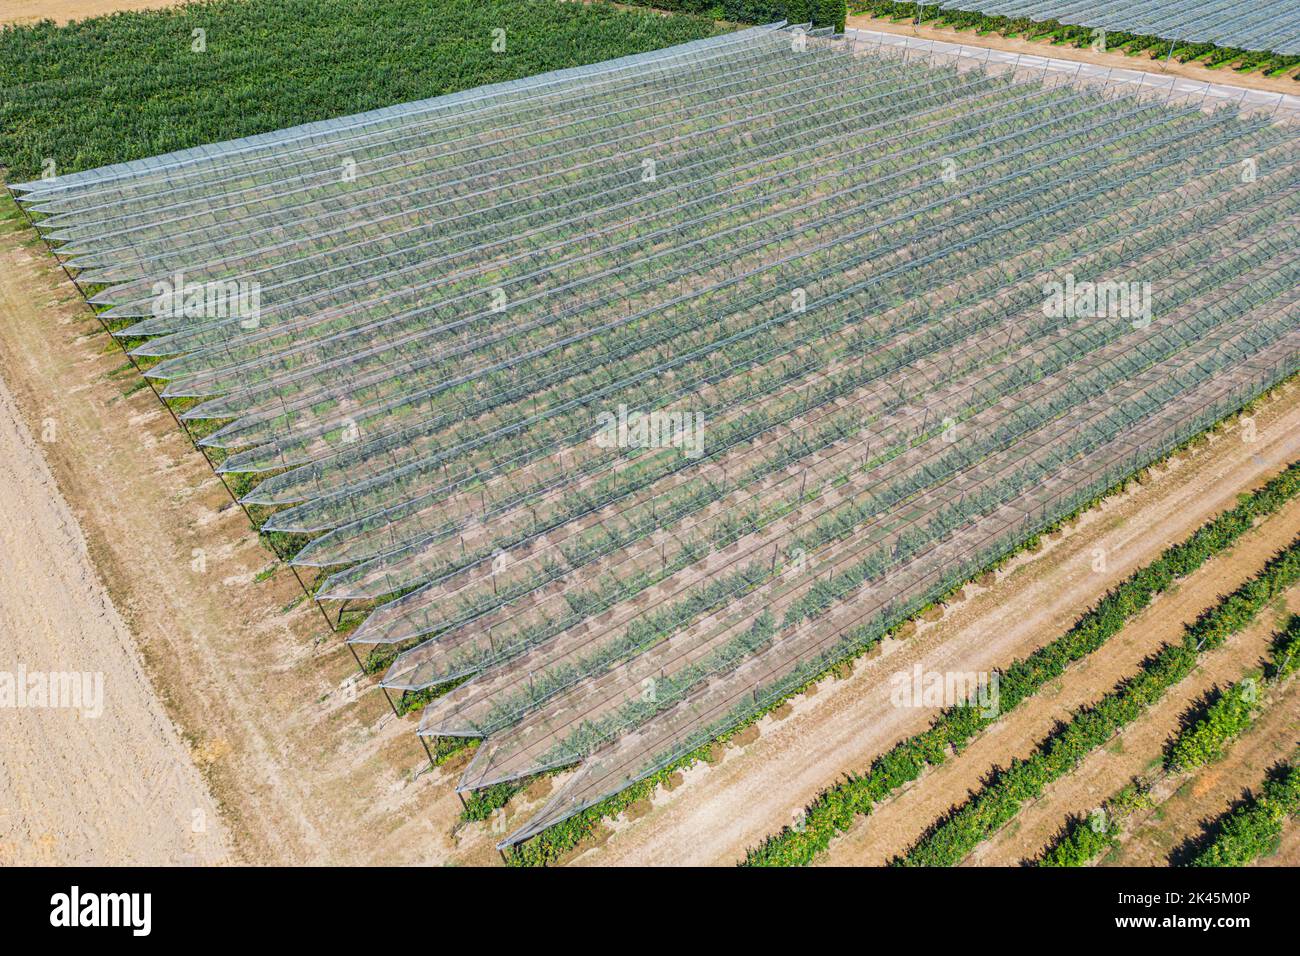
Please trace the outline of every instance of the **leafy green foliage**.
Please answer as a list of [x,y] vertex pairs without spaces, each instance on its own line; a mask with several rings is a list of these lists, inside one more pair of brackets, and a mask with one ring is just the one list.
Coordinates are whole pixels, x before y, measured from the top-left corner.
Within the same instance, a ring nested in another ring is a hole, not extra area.
[[1047,849],[1038,861],[1040,867],[1080,867],[1117,845],[1119,836],[1128,817],[1138,810],[1149,809],[1152,804],[1147,780],[1136,780],[1115,794],[1096,812],[1087,816],[1076,816],[1069,821],[1059,839]]
[[[1248,728],[1254,718],[1259,705],[1260,681],[1256,676],[1248,676],[1222,692],[1209,706],[1202,717],[1181,732],[1170,747],[1166,764],[1171,771],[1180,771],[1193,769],[1220,758],[1228,744]],[[1265,681],[1270,684],[1280,681],[1294,671],[1300,659],[1300,615],[1291,615],[1286,626],[1275,638],[1272,655],[1265,668]]]
[[1120,822],[1108,817],[1079,817],[1072,820],[1066,834],[1047,851],[1039,862],[1040,867],[1080,867],[1116,845],[1120,827]]
[[1167,766],[1172,771],[1190,770],[1222,757],[1226,744],[1241,734],[1253,721],[1257,700],[1257,682],[1249,680],[1234,684],[1219,695],[1207,709],[1203,717],[1179,734],[1171,748],[1167,760]]
[[766,24],[786,20],[794,24],[812,23],[815,28],[832,27],[843,33],[847,12],[846,0],[624,0],[633,5],[650,7],[671,12],[695,14],[738,23]]
[[1263,784],[1258,793],[1243,805],[1223,816],[1215,825],[1216,834],[1209,844],[1188,862],[1190,866],[1205,867],[1244,866],[1276,849],[1285,820],[1300,813],[1300,767],[1290,764]]
[[[1185,772],[1219,758],[1234,739],[1247,728],[1262,705],[1258,678],[1252,675],[1233,685],[1214,699],[1201,718],[1183,730],[1170,747],[1165,766],[1169,772]],[[1038,860],[1039,866],[1082,866],[1117,844],[1124,822],[1135,810],[1150,808],[1149,782],[1140,780],[1127,786],[1106,801],[1100,814],[1070,819],[1058,840]],[[1300,649],[1300,615],[1291,615],[1282,631],[1276,635],[1270,660],[1265,664],[1265,684],[1276,683],[1290,674],[1297,664],[1296,654]]]
[[1271,651],[1270,658],[1265,667],[1265,679],[1272,684],[1280,683],[1300,669],[1300,614],[1294,614],[1289,616],[1284,627],[1275,637]]
[[[714,34],[720,28],[709,18],[618,9],[604,3],[558,3],[551,0],[387,0],[379,4],[360,4],[347,0],[210,0],[165,10],[125,13],[59,26],[49,22],[0,30],[0,163],[13,181],[37,177],[49,158],[65,173],[296,125],[669,46]],[[493,52],[493,29],[506,30],[506,51]],[[192,51],[192,30],[205,30],[206,51]]]
[[[843,32],[847,10],[845,0],[722,0],[723,18],[732,21],[752,23],[768,23],[786,20],[794,24],[812,23],[815,28],[832,27]],[[659,6],[658,0],[653,4]]]
[[403,716],[423,707],[430,702],[442,696],[461,684],[469,678],[460,678],[455,680],[434,684],[416,691],[408,691],[403,693],[394,705],[399,716]]
[[503,808],[512,797],[527,787],[528,781],[505,781],[476,791],[472,791],[465,795],[461,819],[470,822],[487,820],[499,809]]

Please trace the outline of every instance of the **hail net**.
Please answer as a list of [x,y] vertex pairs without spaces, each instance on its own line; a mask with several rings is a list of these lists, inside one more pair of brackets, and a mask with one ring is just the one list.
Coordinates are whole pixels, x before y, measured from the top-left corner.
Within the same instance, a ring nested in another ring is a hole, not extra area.
[[1300,353],[1300,167],[1295,123],[1282,111],[1163,81],[878,45],[773,25],[618,61],[17,187],[43,232],[226,471],[249,483],[244,501],[268,510],[265,530],[303,536],[294,564],[321,569],[318,597],[368,611],[348,640],[391,656],[384,686],[429,695],[419,734],[483,738],[459,785],[469,790],[565,767],[556,795],[504,842],[516,843],[683,757],[861,649],[1062,517],[1295,371]]

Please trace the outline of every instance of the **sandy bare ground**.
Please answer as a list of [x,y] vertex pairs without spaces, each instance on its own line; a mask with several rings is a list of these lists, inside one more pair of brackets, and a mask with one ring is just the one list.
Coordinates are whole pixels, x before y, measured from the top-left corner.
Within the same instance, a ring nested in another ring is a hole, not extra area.
[[1180,63],[1176,58],[1167,62],[1144,55],[1127,55],[1121,52],[1101,52],[1042,41],[1006,38],[995,34],[982,35],[970,30],[966,31],[894,22],[886,18],[859,15],[847,17],[847,27],[968,45],[1035,56],[1045,56],[1100,66],[1148,72],[1165,76],[1174,76],[1195,81],[1235,86],[1247,89],[1300,95],[1300,85],[1293,72],[1279,77],[1268,77],[1258,73],[1241,73],[1227,67],[1211,69],[1199,63]]
[[[1230,553],[1217,556],[1175,589],[1161,597],[1095,653],[1020,706],[970,745],[962,755],[927,773],[904,792],[874,810],[870,817],[833,842],[824,862],[829,864],[882,865],[908,849],[928,826],[979,787],[993,766],[1006,766],[1013,757],[1027,757],[1058,721],[1068,720],[1074,710],[1093,701],[1136,670],[1143,658],[1166,642],[1177,641],[1185,624],[1195,620],[1202,610],[1258,572],[1270,556],[1293,539],[1300,526],[1300,501],[1295,502],[1244,537]],[[1123,777],[1106,793],[1085,798],[1089,810],[1128,780]],[[1178,700],[1194,696],[1191,679],[1170,694]],[[1046,817],[1058,827],[1067,810]],[[1021,855],[1031,855],[1042,847],[1036,844]],[[1093,776],[1079,772],[1078,777],[1091,782]],[[1040,843],[1045,843],[1053,831],[1049,830]]]
[[[497,860],[486,838],[459,852],[452,831],[460,808],[448,769],[432,772],[414,733],[415,717],[397,721],[371,678],[357,683],[356,664],[283,568],[255,580],[274,565],[219,482],[147,388],[142,387],[42,246],[29,231],[15,232],[0,225],[0,363],[23,422],[37,435],[46,419],[54,421],[60,440],[42,447],[51,472],[85,538],[86,547],[143,658],[146,672],[172,720],[179,724],[227,824],[234,860],[257,863],[428,863]],[[83,766],[80,777],[103,776],[124,793],[133,770],[116,763],[96,760]],[[24,774],[37,780],[63,772],[61,762],[37,749]]]
[[5,0],[0,7],[0,24],[25,24],[46,20],[62,23],[124,11],[153,9],[179,5],[178,0]]
[[[130,633],[108,597],[92,565],[82,534],[42,455],[41,447],[18,416],[14,401],[0,379],[0,671],[16,676],[22,666],[29,679],[51,673],[90,674],[78,707],[17,707],[0,709],[0,864],[137,864],[218,863],[229,858],[230,844],[216,807],[178,733],[155,696]],[[58,441],[57,429],[42,434],[44,440]]]
[[[1205,655],[1194,673],[1174,687],[1108,745],[1090,754],[1077,769],[1047,787],[1039,799],[1026,806],[1012,823],[973,853],[966,863],[974,865],[1014,865],[1038,855],[1058,831],[1067,815],[1089,812],[1140,773],[1157,767],[1182,715],[1211,688],[1229,684],[1266,655],[1276,625],[1271,614],[1265,613],[1249,628],[1232,636],[1224,646]],[[1294,743],[1264,735],[1260,742],[1273,754],[1268,762],[1279,760],[1294,749]],[[1155,606],[1143,616],[1151,630],[1165,630],[1174,616]],[[1237,790],[1263,775],[1264,766],[1258,772],[1238,778]],[[1292,607],[1300,606],[1300,588],[1290,593]],[[1148,861],[1146,865],[1168,865],[1167,858]]]
[[[655,795],[653,811],[637,820],[619,820],[609,841],[580,855],[580,862],[596,864],[700,863],[726,865],[742,859],[746,848],[791,822],[816,793],[848,771],[861,771],[890,745],[927,727],[933,710],[891,706],[888,676],[920,663],[926,671],[981,671],[1002,665],[1054,639],[1107,588],[1153,557],[1163,546],[1183,538],[1208,518],[1232,505],[1235,498],[1300,455],[1300,388],[1291,387],[1282,397],[1264,406],[1255,416],[1256,442],[1244,443],[1235,426],[1194,452],[1186,452],[1153,480],[1095,508],[1036,555],[1024,556],[1000,572],[992,588],[967,587],[968,600],[950,609],[943,622],[922,625],[910,640],[888,644],[884,652],[859,662],[851,678],[823,681],[816,692],[794,700],[792,717],[763,719],[760,739],[742,749],[730,749],[722,763],[687,770],[683,786]],[[1094,553],[1099,548],[1106,556],[1105,571],[1093,571]],[[917,820],[914,836],[930,819]]]

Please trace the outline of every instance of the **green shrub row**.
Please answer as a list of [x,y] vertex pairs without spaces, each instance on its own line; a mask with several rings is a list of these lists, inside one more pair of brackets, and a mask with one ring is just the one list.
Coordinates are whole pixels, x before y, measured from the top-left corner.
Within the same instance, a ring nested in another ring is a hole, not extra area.
[[1037,861],[1040,867],[1078,867],[1084,865],[1104,852],[1116,846],[1125,822],[1132,813],[1140,809],[1148,809],[1152,806],[1149,783],[1143,780],[1135,780],[1111,797],[1098,811],[1087,817],[1077,817],[1069,821],[1061,837]]
[[1275,852],[1286,820],[1300,813],[1300,767],[1292,763],[1263,783],[1258,793],[1244,804],[1220,818],[1213,827],[1215,834],[1210,843],[1189,861],[1188,865],[1202,867],[1245,866],[1261,856]]
[[461,819],[468,822],[486,821],[495,812],[505,806],[509,799],[527,786],[527,781],[504,781],[464,795]]
[[[119,13],[59,26],[49,22],[0,29],[0,161],[13,182],[41,176],[47,158],[63,174],[258,133],[652,50],[713,35],[721,29],[713,18],[623,9],[604,3],[561,3],[550,0],[391,0],[363,5],[350,0],[211,0],[155,11]],[[205,29],[206,50],[192,50],[192,30]],[[492,50],[495,29],[506,30],[506,51]]]
[[[425,705],[442,696],[466,681],[469,677],[463,677],[449,681],[431,685],[420,690],[403,692],[394,705],[398,716],[404,716],[418,709],[422,709]],[[367,666],[363,664],[362,668],[364,672]]]
[[[1252,676],[1234,684],[1211,704],[1201,718],[1178,734],[1169,750],[1164,769],[1169,773],[1185,772],[1221,757],[1233,740],[1246,730],[1254,718],[1259,703],[1258,684]],[[1136,785],[1131,784],[1102,805],[1102,814],[1068,820],[1059,839],[1048,848],[1037,863],[1042,866],[1083,866],[1117,843],[1123,822],[1136,806],[1130,798]],[[1275,637],[1271,655],[1264,668],[1264,682],[1274,684],[1288,677],[1300,663],[1300,615],[1290,615],[1286,625]]]
[[723,18],[731,21],[751,23],[769,23],[785,20],[793,24],[811,23],[815,28],[832,27],[838,32],[844,32],[847,9],[846,0],[722,0]]
[[1230,686],[1213,701],[1199,720],[1179,733],[1169,750],[1165,766],[1172,772],[1189,771],[1221,758],[1227,745],[1247,729],[1254,719],[1258,697],[1258,682],[1251,676]]
[[847,11],[847,0],[623,0],[633,5],[644,6],[672,12],[699,15],[738,23],[767,24],[785,20],[793,24],[812,23],[814,27],[832,27],[843,33]]
[[[1298,460],[1256,492],[1242,496],[1237,506],[1206,523],[1184,541],[1164,551],[1159,558],[1114,587],[1062,637],[1008,667],[1000,679],[1000,710],[1004,715],[1066,669],[1095,650],[1176,580],[1189,575],[1214,555],[1230,547],[1262,517],[1274,513],[1300,492],[1300,464]],[[825,849],[835,834],[848,829],[856,816],[869,814],[873,805],[920,775],[927,766],[942,764],[949,747],[960,753],[973,736],[996,719],[982,716],[978,707],[962,706],[945,709],[925,732],[901,742],[879,757],[864,775],[852,775],[819,795],[806,809],[802,823],[775,834],[747,854],[746,865],[805,865]]]
[[1144,661],[1139,671],[1090,707],[1078,711],[1070,722],[1047,737],[1029,759],[1013,761],[1005,770],[1001,770],[975,796],[935,826],[895,863],[912,866],[954,866],[1016,816],[1025,801],[1038,796],[1048,784],[1066,775],[1163,696],[1165,692],[1190,674],[1204,651],[1219,647],[1233,634],[1243,630],[1268,603],[1300,579],[1300,536],[1269,561],[1261,572],[1205,612],[1186,629],[1181,643],[1167,645]]
[[1073,821],[1063,838],[1051,846],[1039,862],[1040,867],[1081,867],[1116,845],[1121,826],[1118,820],[1107,815],[1100,817],[1077,818]]

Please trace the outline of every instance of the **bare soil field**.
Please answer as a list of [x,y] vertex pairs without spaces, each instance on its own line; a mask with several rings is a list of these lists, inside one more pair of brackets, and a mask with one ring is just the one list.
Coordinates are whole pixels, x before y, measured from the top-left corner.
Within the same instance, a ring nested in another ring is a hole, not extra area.
[[[910,640],[889,642],[873,656],[859,661],[851,677],[824,682],[792,703],[793,716],[766,718],[758,724],[761,739],[741,749],[729,749],[722,763],[686,770],[681,787],[656,794],[651,811],[635,820],[619,819],[608,841],[577,856],[580,862],[595,864],[732,864],[743,858],[745,849],[798,817],[807,801],[845,772],[862,770],[890,745],[927,727],[933,710],[893,707],[889,700],[888,675],[921,664],[926,671],[989,671],[1054,639],[1107,588],[1234,502],[1236,495],[1255,486],[1300,454],[1300,389],[1293,386],[1255,413],[1256,442],[1243,443],[1235,425],[1194,451],[1182,453],[1151,480],[1089,512],[1037,554],[1022,556],[999,572],[991,588],[967,587],[967,600],[952,607],[941,622],[922,623]],[[1094,554],[1099,548],[1106,556],[1106,571],[1093,571]],[[915,820],[916,834],[933,818]]]
[[[21,420],[36,434],[46,420],[55,422],[59,440],[42,447],[54,480],[85,540],[87,551],[143,658],[146,672],[169,717],[179,725],[230,831],[231,860],[255,863],[438,863],[458,857],[451,833],[460,809],[447,768],[434,772],[412,731],[414,717],[398,721],[372,679],[361,680],[351,655],[303,596],[291,573],[276,566],[211,470],[103,333],[63,274],[30,232],[0,228],[0,361]],[[130,792],[136,767],[107,759],[89,762],[106,792]],[[31,779],[56,779],[62,768],[60,756],[36,749],[22,767]],[[4,523],[18,521],[14,501],[6,496]],[[49,807],[73,815],[92,816],[83,806]],[[79,825],[72,821],[45,824],[52,831]],[[497,859],[485,840],[481,863]],[[103,609],[93,604],[76,612],[93,616]],[[63,600],[71,605],[79,595],[64,591]]]
[[57,422],[44,421],[39,443],[20,419],[6,385],[0,382],[0,671],[40,681],[50,673],[89,675],[75,707],[21,707],[0,709],[0,864],[151,865],[224,862],[230,855],[229,841],[217,809],[179,735],[153,692],[131,634],[108,597],[90,559],[85,540],[42,455],[42,443],[58,442]]
[[125,11],[154,9],[180,5],[179,0],[6,0],[0,11],[0,24],[26,24],[46,20],[62,23]]
[[[1067,815],[1089,812],[1139,773],[1157,768],[1182,716],[1200,697],[1216,686],[1226,686],[1264,658],[1277,625],[1271,614],[1264,614],[1247,630],[1232,636],[1225,646],[1203,656],[1200,666],[1105,747],[1093,752],[1076,770],[1047,787],[1039,799],[1024,808],[1014,821],[973,853],[966,865],[1014,865],[1036,856],[1056,834]],[[1236,778],[1238,796],[1243,785],[1261,778],[1267,764],[1282,758],[1294,748],[1282,726],[1262,735],[1261,742],[1273,754],[1259,770]],[[1166,632],[1171,623],[1178,625],[1166,639],[1177,636],[1183,622],[1170,620],[1175,616],[1157,605],[1143,615],[1147,629]],[[1291,610],[1300,607],[1300,589],[1294,589],[1288,594]],[[1215,802],[1206,802],[1205,812],[1217,815]],[[1148,861],[1147,865],[1168,865],[1168,858]],[[1186,622],[1193,620],[1198,612],[1193,611]],[[1224,801],[1221,809],[1226,809],[1230,799]],[[1292,523],[1293,533],[1300,526]]]
[[994,34],[981,35],[975,32],[895,22],[866,15],[847,17],[847,27],[968,45],[1033,56],[1045,56],[1106,67],[1135,70],[1198,81],[1235,86],[1247,89],[1300,95],[1300,84],[1292,73],[1278,77],[1269,77],[1256,73],[1241,73],[1227,67],[1211,69],[1198,63],[1180,63],[1176,58],[1167,62],[1144,55],[1130,55],[1120,52],[1102,52],[1065,45],[1056,45],[1049,42],[1007,38]]
[[[1074,710],[1095,700],[1137,669],[1142,659],[1166,642],[1177,641],[1184,625],[1195,620],[1202,610],[1258,572],[1272,555],[1292,539],[1300,527],[1300,502],[1294,502],[1241,540],[1235,549],[1210,561],[1192,577],[1160,598],[1099,650],[976,739],[962,755],[927,773],[899,796],[876,809],[871,816],[833,843],[824,861],[829,864],[882,865],[911,846],[927,826],[979,787],[993,766],[1005,766],[1011,759],[1027,757],[1058,721],[1067,720]],[[1199,691],[1191,689],[1191,681],[1176,689],[1179,712]],[[1127,781],[1125,777],[1086,806],[1090,809]],[[1092,782],[1094,774],[1076,771],[1080,779]],[[1035,854],[1041,845],[1030,848],[1024,855]],[[1059,810],[1056,826],[1068,811]],[[1155,724],[1167,730],[1172,724]]]

